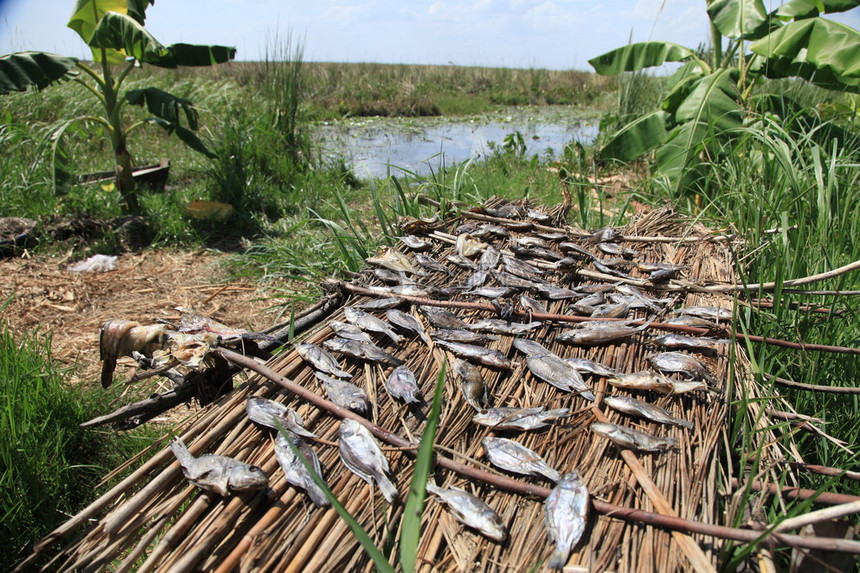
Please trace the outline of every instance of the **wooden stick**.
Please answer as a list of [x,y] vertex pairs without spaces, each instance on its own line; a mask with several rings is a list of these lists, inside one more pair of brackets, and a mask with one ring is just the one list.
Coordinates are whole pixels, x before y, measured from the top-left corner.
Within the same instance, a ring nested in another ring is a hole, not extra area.
[[804,500],[815,497],[815,502],[828,505],[836,505],[848,503],[856,501],[860,501],[860,496],[819,491],[808,489],[789,486],[783,486],[772,483],[765,485],[760,482],[754,482],[740,485],[737,478],[732,478],[730,484],[732,489],[736,489],[749,487],[753,491],[766,492],[770,494],[780,496],[789,499],[795,499]]
[[833,386],[817,385],[801,383],[764,373],[765,378],[783,386],[809,391],[838,394],[860,394],[860,387],[837,387]]
[[784,531],[803,527],[807,525],[829,520],[856,513],[860,513],[860,501],[856,501],[843,504],[824,508],[791,518],[786,519],[779,523],[774,527],[774,531]]

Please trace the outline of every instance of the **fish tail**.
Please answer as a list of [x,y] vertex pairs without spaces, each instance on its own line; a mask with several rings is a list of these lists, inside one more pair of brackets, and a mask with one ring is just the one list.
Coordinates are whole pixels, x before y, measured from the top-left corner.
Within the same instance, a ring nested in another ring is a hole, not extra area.
[[684,420],[681,420],[677,423],[681,426],[687,429],[692,429],[694,428],[694,424],[692,422]]
[[315,484],[310,484],[306,490],[307,493],[313,503],[318,507],[322,507],[329,506],[330,502],[329,500],[321,488],[320,488]]
[[170,447],[174,455],[183,467],[187,467],[189,463],[193,461],[193,457],[182,440],[178,436],[170,443]]
[[374,476],[375,480],[387,502],[391,504],[394,504],[398,498],[399,494],[396,488],[386,475],[381,473]]
[[567,562],[569,556],[567,552],[559,548],[557,548],[551,556],[547,565],[551,569],[562,570]]

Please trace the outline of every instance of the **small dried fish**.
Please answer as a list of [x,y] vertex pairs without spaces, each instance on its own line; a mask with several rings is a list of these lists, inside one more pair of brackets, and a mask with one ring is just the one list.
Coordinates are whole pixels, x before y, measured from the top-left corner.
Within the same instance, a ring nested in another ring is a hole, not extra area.
[[538,283],[531,280],[521,278],[513,274],[503,271],[497,271],[492,273],[498,283],[503,286],[521,289],[530,289],[538,287]]
[[534,259],[539,259],[552,262],[558,261],[564,258],[564,256],[549,248],[539,247],[524,247],[513,243],[510,247],[512,252],[519,256]]
[[474,344],[485,344],[489,342],[499,340],[498,336],[486,335],[466,329],[454,329],[445,328],[433,331],[430,335],[432,339],[437,340]]
[[697,337],[679,334],[669,334],[654,338],[645,343],[648,344],[674,349],[685,349],[711,351],[715,351],[724,347],[729,341],[726,339],[720,339],[704,337]]
[[608,377],[617,375],[618,371],[602,363],[588,359],[571,357],[564,360],[582,374],[583,372],[603,377]]
[[528,235],[524,235],[513,239],[513,244],[519,245],[525,247],[531,247],[550,248],[550,245],[543,239],[533,236]]
[[471,232],[473,236],[480,238],[485,238],[491,236],[495,236],[501,238],[506,238],[510,236],[510,231],[503,226],[486,223],[481,225]]
[[478,262],[478,266],[479,270],[489,271],[496,268],[499,263],[501,252],[496,248],[490,245],[482,254]]
[[635,327],[616,321],[591,321],[582,323],[576,328],[564,332],[558,335],[557,340],[563,342],[582,345],[591,345],[600,344],[621,339],[648,328],[656,318],[651,318],[643,324]]
[[278,402],[260,397],[249,397],[246,402],[246,412],[251,421],[278,431],[278,421],[286,429],[295,434],[310,438],[318,437],[304,428],[304,421],[296,411]]
[[639,254],[639,251],[632,249],[623,247],[617,243],[604,242],[600,242],[597,246],[598,249],[604,253],[615,256],[631,257]]
[[550,300],[562,300],[576,298],[582,298],[582,294],[574,290],[546,283],[540,283],[535,286],[538,293]]
[[527,323],[519,323],[511,322],[499,319],[483,319],[471,325],[469,329],[482,332],[489,332],[495,334],[519,335],[532,330],[541,326],[543,323],[538,321]]
[[431,257],[420,253],[415,253],[415,261],[421,266],[429,270],[447,275],[448,276],[452,276],[451,271],[446,267]]
[[458,254],[467,258],[471,258],[486,250],[489,245],[470,234],[466,233],[458,236],[456,242],[456,249]]
[[420,390],[416,382],[416,378],[413,372],[405,365],[401,365],[393,370],[385,382],[385,388],[391,396],[408,404],[421,404],[423,401]]
[[408,257],[394,248],[385,246],[381,248],[379,253],[366,259],[367,263],[376,265],[397,272],[404,272],[412,274],[416,274],[416,270],[411,261]]
[[628,279],[633,279],[633,277],[628,274],[624,273],[613,268],[617,261],[613,261],[601,260],[596,258],[592,260],[593,266],[600,272]]
[[323,342],[324,348],[353,357],[374,362],[381,362],[391,364],[397,366],[403,364],[403,360],[396,357],[385,352],[374,344],[336,337]]
[[443,329],[468,329],[470,326],[454,314],[446,309],[440,307],[428,306],[420,306],[419,309],[433,327]]
[[659,423],[664,424],[675,425],[690,429],[693,428],[693,423],[673,416],[666,410],[657,406],[630,397],[622,396],[608,396],[604,398],[604,402],[614,409],[627,414],[644,418]]
[[630,307],[630,303],[626,301],[622,302],[609,304],[604,304],[596,307],[595,306],[590,315],[593,318],[605,319],[606,318],[621,318],[626,316]]
[[312,448],[305,442],[293,434],[288,432],[287,436],[279,432],[275,442],[274,449],[277,460],[283,471],[287,482],[294,486],[304,489],[314,504],[318,507],[328,506],[330,503],[323,491],[314,481],[310,473],[290,446],[290,441],[312,467],[314,472],[322,479],[322,470],[318,457]]
[[591,431],[599,435],[608,439],[620,447],[648,452],[656,452],[665,451],[677,447],[677,439],[670,437],[658,437],[641,431],[610,423],[595,422],[590,425]]
[[651,371],[642,371],[633,373],[619,373],[614,376],[606,380],[613,386],[628,389],[645,391],[650,390],[654,390],[665,395],[670,395],[679,394],[695,390],[706,389],[705,383],[698,381],[680,381],[667,378],[663,374]]
[[561,241],[569,238],[569,235],[567,233],[559,231],[535,231],[534,235],[542,238],[549,241]]
[[390,338],[394,344],[398,344],[401,340],[400,336],[393,331],[388,323],[372,315],[354,307],[346,306],[343,310],[347,321],[357,326],[363,330],[384,334]]
[[324,385],[328,396],[331,401],[340,406],[362,415],[368,413],[369,403],[368,395],[365,390],[351,383],[335,378],[326,375],[320,372],[314,372],[314,374]]
[[617,241],[622,236],[613,228],[608,227],[594,231],[592,235],[587,239],[589,242],[596,243]]
[[372,299],[366,302],[355,305],[355,307],[365,311],[372,310],[384,310],[394,308],[403,305],[405,301],[405,299],[398,297],[387,297],[381,298]]
[[489,270],[479,269],[470,275],[467,279],[463,286],[468,290],[470,289],[474,289],[483,285],[487,280],[489,276]]
[[664,324],[671,324],[701,328],[715,329],[720,328],[718,324],[710,320],[692,315],[681,315],[663,320]]
[[716,385],[716,380],[712,377],[707,368],[701,361],[692,356],[678,352],[663,352],[647,356],[646,359],[657,369],[666,372],[677,372],[685,374],[693,378],[697,377],[701,377],[713,384]]
[[350,378],[353,376],[347,372],[343,371],[337,359],[322,348],[312,343],[302,343],[295,346],[296,351],[303,359],[311,364],[316,369],[340,378]]
[[404,284],[392,286],[384,290],[384,292],[392,294],[421,297],[427,297],[435,295],[438,291],[435,287],[414,283],[412,284]]
[[419,251],[431,249],[433,245],[433,241],[412,235],[405,235],[407,236],[398,237],[401,242],[408,247],[413,250]]
[[563,475],[557,485],[547,497],[544,504],[546,529],[551,541],[556,547],[547,565],[551,569],[561,570],[566,563],[572,550],[579,541],[585,529],[589,505],[589,493],[577,472],[573,471]]
[[521,294],[519,301],[521,306],[528,311],[542,313],[547,313],[547,309],[542,303],[531,297],[525,294]]
[[732,320],[732,310],[720,307],[704,306],[695,306],[693,307],[686,307],[676,311],[679,314],[699,317],[711,320]]
[[459,488],[454,487],[448,488],[441,488],[432,483],[426,483],[427,491],[437,496],[441,502],[446,503],[455,519],[461,523],[478,531],[485,536],[494,541],[503,542],[507,536],[507,532],[501,517],[488,505],[473,495]]
[[511,362],[501,352],[481,346],[469,344],[437,340],[436,344],[440,345],[456,355],[476,360],[485,365],[498,368],[510,369],[512,366]]
[[489,399],[488,390],[478,367],[468,362],[458,358],[453,362],[453,368],[460,380],[459,386],[467,403],[478,411],[489,406]]
[[502,260],[505,270],[509,273],[525,279],[534,280],[539,280],[540,278],[545,272],[539,268],[524,261],[512,257],[504,256],[503,255]]
[[340,456],[347,468],[369,484],[376,482],[387,502],[392,504],[398,499],[398,491],[387,475],[390,471],[389,465],[381,449],[370,431],[360,423],[352,419],[343,419],[339,431],[339,448]]
[[229,457],[211,454],[194,457],[189,451],[181,439],[177,436],[170,444],[171,450],[181,465],[184,476],[192,483],[204,489],[210,490],[224,496],[233,491],[259,490],[268,486],[268,478],[261,468],[241,462]]
[[458,267],[465,270],[475,271],[478,270],[477,264],[470,260],[460,255],[447,255],[446,259],[453,264]]
[[551,354],[553,353],[536,341],[524,338],[516,338],[513,342],[513,347],[527,355],[536,355]]
[[[558,247],[570,256],[573,256],[582,260],[591,260],[597,257],[575,243],[567,241],[563,242],[559,243]],[[574,252],[574,256],[570,254]]]
[[520,291],[518,289],[510,287],[495,287],[483,286],[467,292],[468,295],[491,299],[508,298]]
[[569,416],[571,411],[567,408],[562,408],[545,411],[542,407],[528,408],[502,407],[497,407],[481,410],[471,419],[475,422],[499,430],[513,430],[524,431],[541,429],[547,426],[547,422],[556,419]]
[[578,371],[555,354],[534,354],[528,355],[526,361],[529,371],[536,377],[566,392],[577,392],[583,398],[589,401],[594,401],[595,397]]
[[339,337],[363,342],[372,343],[372,339],[370,337],[365,331],[354,325],[349,323],[345,323],[340,321],[333,320],[328,323],[329,328]]
[[416,334],[421,340],[430,345],[430,341],[425,332],[423,325],[412,315],[396,309],[389,309],[386,314],[388,321],[392,324]]
[[558,482],[560,478],[559,472],[548,465],[537,453],[517,442],[504,438],[487,436],[483,439],[482,445],[490,462],[499,468],[519,474],[534,476],[542,476],[554,482]]
[[[547,214],[542,212],[535,209],[529,208],[527,211],[526,215],[536,221],[543,224],[551,222],[551,217]],[[562,234],[562,235],[566,237],[566,234]]]

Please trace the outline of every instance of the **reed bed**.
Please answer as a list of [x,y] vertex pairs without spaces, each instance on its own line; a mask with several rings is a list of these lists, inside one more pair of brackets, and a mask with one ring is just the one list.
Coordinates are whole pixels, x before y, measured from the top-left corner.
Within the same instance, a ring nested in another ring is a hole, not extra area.
[[[286,483],[273,454],[274,433],[254,425],[245,414],[245,400],[252,395],[274,399],[296,409],[319,439],[315,446],[330,488],[380,547],[391,547],[398,537],[403,504],[390,505],[341,463],[335,445],[340,419],[286,391],[272,381],[256,374],[228,395],[203,409],[178,430],[193,454],[218,453],[260,466],[270,478],[268,490],[222,498],[189,485],[167,448],[44,541],[36,550],[45,550],[60,538],[73,538],[55,557],[50,568],[65,571],[372,571],[374,566],[333,508],[315,508],[302,493]],[[733,524],[737,514],[756,515],[756,498],[744,487],[723,503],[732,490],[731,478],[744,468],[733,468],[725,453],[737,417],[756,428],[753,439],[759,441],[760,481],[776,480],[778,464],[795,460],[790,435],[778,435],[769,420],[743,348],[732,343],[710,356],[700,356],[719,384],[710,391],[667,397],[651,393],[644,398],[695,424],[691,430],[628,418],[602,405],[605,393],[626,394],[592,377],[597,400],[593,405],[575,394],[565,394],[532,376],[507,335],[490,345],[514,360],[512,371],[480,367],[495,405],[568,407],[573,414],[542,431],[513,434],[498,432],[534,450],[561,473],[578,469],[597,504],[634,508],[710,524]],[[459,486],[472,492],[500,513],[511,534],[505,543],[495,543],[456,523],[444,505],[428,500],[422,518],[417,571],[538,571],[551,552],[544,526],[542,496],[550,482],[536,478],[516,478],[534,485],[532,496],[461,476],[439,464],[431,478],[441,486]],[[585,534],[567,565],[594,571],[658,572],[716,570],[724,539],[669,530],[592,511]],[[716,240],[706,228],[663,209],[637,217],[621,232],[625,236],[663,237],[661,241],[621,243],[640,250],[637,260],[689,265],[685,278],[693,284],[735,284],[729,239]],[[485,459],[480,441],[494,430],[471,422],[474,411],[465,401],[450,372],[436,444],[436,455],[500,476]],[[388,371],[375,364],[351,360],[345,362],[355,384],[364,387],[373,403],[369,421],[415,444],[424,430],[424,412],[396,403],[381,386]],[[588,357],[628,373],[645,369],[647,330],[618,343],[592,347],[566,345],[555,340],[566,324],[549,322],[527,335],[562,357]],[[589,424],[598,418],[678,439],[678,450],[654,454],[625,453],[589,431]],[[398,346],[374,337],[385,350],[400,357],[416,374],[425,399],[431,397],[441,366],[454,358],[441,348],[410,337]],[[325,393],[310,367],[292,349],[266,363],[278,375],[324,397]],[[385,448],[402,499],[411,482],[414,448]],[[677,294],[676,306],[706,305],[733,308],[732,294],[692,291]],[[323,324],[305,339],[318,345],[334,334]],[[450,244],[437,240],[431,255],[439,261],[454,250]],[[455,312],[467,322],[489,317],[488,313],[462,309]],[[430,275],[437,287],[464,281],[467,272],[451,279]],[[563,300],[549,303],[549,313],[563,314],[567,306]],[[443,230],[453,231],[469,214],[446,222]],[[741,395],[750,407],[739,412],[731,408]],[[372,273],[362,271],[357,280],[375,285]],[[353,305],[370,299],[360,296],[347,301]],[[568,228],[572,237],[582,237],[582,230]],[[554,274],[559,285],[565,278],[572,275]],[[329,318],[343,320],[341,309]]]

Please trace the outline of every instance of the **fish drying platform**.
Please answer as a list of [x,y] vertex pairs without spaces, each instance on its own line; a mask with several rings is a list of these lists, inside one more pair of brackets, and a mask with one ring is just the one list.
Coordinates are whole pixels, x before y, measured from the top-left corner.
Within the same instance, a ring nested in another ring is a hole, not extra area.
[[[657,372],[647,357],[668,350],[653,345],[654,338],[672,332],[702,335],[707,329],[665,323],[685,307],[731,308],[733,300],[721,287],[735,284],[729,240],[664,210],[642,214],[621,230],[601,236],[567,226],[556,227],[533,211],[494,198],[483,207],[432,225],[413,220],[404,231],[428,243],[415,245],[447,270],[433,270],[417,263],[415,250],[401,244],[396,251],[412,266],[415,288],[391,290],[369,266],[350,282],[326,284],[339,306],[301,337],[301,342],[322,346],[335,336],[329,321],[346,321],[344,309],[387,297],[402,298],[401,310],[412,315],[431,336],[427,340],[396,326],[400,341],[370,331],[373,342],[413,371],[426,404],[407,405],[384,390],[393,365],[335,354],[352,383],[366,390],[370,406],[365,418],[332,404],[313,366],[292,347],[265,362],[223,350],[221,355],[239,366],[255,371],[247,381],[203,408],[178,431],[193,454],[215,453],[261,467],[268,477],[267,489],[222,496],[189,484],[166,443],[147,462],[37,546],[37,550],[58,549],[49,569],[69,571],[373,571],[373,564],[333,507],[315,507],[303,490],[288,484],[275,456],[275,432],[251,421],[245,411],[249,397],[274,400],[296,410],[317,439],[307,440],[320,459],[323,479],[379,546],[396,537],[412,475],[416,450],[441,367],[448,366],[431,483],[468,490],[496,511],[508,533],[501,543],[457,522],[447,506],[428,493],[423,511],[417,568],[422,571],[541,571],[553,550],[544,525],[544,500],[555,484],[544,476],[524,476],[493,466],[483,449],[485,437],[509,438],[530,449],[561,475],[577,470],[590,493],[591,502],[584,533],[570,554],[565,571],[713,571],[732,516],[720,507],[743,512],[738,503],[720,503],[720,496],[732,496],[732,485],[719,465],[727,439],[728,383],[753,382],[741,348],[730,370],[731,343],[680,352],[699,359],[703,375],[664,372],[671,380],[708,379],[687,393],[613,387],[609,375],[582,374],[596,401],[586,400],[586,392],[561,390],[533,372],[514,339],[533,340],[561,359],[588,358],[620,373]],[[511,367],[476,363],[493,407],[567,409],[569,415],[548,421],[545,427],[526,431],[493,428],[475,422],[476,408],[467,401],[452,365],[459,356],[439,341],[421,305],[446,309],[471,326],[487,318],[530,326],[520,334],[486,333],[496,338],[482,344],[501,353]],[[387,458],[399,499],[393,504],[343,465],[337,446],[342,416],[358,418],[371,427]],[[632,330],[627,336],[595,344],[561,342],[562,333],[594,319],[571,307],[601,284],[607,285],[604,312]],[[538,270],[542,290],[510,286],[511,292],[482,297],[455,286],[466,284],[475,271],[455,265],[448,257],[459,253],[475,263],[491,245],[502,255],[485,278],[485,286],[502,287],[529,272],[515,263],[522,260]],[[661,451],[645,452],[617,445],[591,428],[595,422],[607,422],[646,432],[662,441]],[[663,424],[621,413],[605,403],[606,396],[632,397],[663,408],[680,423]],[[622,285],[634,285],[644,300],[608,296]],[[762,425],[761,440],[777,441],[754,411],[748,413]],[[711,337],[727,336],[726,321],[706,332]],[[526,306],[519,296],[527,292],[542,306]],[[781,457],[781,449],[764,447],[765,456]],[[386,310],[366,311],[384,321]],[[648,280],[656,268],[666,275]]]

